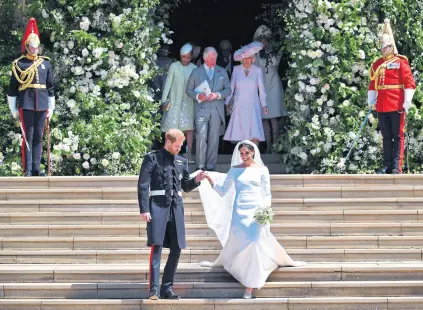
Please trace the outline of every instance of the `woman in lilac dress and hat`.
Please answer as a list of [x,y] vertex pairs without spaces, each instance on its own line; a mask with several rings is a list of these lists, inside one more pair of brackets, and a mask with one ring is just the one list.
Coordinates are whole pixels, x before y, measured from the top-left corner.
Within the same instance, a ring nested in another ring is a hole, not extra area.
[[229,104],[233,96],[234,102],[230,120],[228,127],[224,136],[224,140],[231,141],[235,141],[250,140],[256,144],[265,140],[262,122],[262,110],[265,115],[269,112],[267,107],[265,90],[264,86],[262,69],[254,64],[255,56],[263,47],[262,43],[258,42],[253,42],[248,45],[241,48],[234,53],[234,57],[235,61],[240,61],[241,65],[235,66],[233,72],[231,82],[232,94],[226,98],[225,105],[229,113]]

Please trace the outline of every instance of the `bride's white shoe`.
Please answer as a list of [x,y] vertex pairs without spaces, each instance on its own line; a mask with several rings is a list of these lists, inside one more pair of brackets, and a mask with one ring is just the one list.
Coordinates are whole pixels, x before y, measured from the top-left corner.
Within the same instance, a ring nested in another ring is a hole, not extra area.
[[251,299],[252,297],[252,290],[250,290],[247,288],[244,293],[243,298],[246,299]]
[[203,267],[213,267],[214,264],[212,262],[206,261],[202,261],[201,263],[200,261],[200,266]]

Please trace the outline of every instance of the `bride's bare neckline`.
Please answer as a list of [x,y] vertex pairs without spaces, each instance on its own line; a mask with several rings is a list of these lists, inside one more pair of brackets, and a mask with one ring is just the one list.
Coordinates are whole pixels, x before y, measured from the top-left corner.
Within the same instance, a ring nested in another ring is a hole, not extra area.
[[251,166],[247,167],[243,165],[239,165],[235,166],[232,166],[232,168],[263,168],[264,166],[257,165],[255,166]]

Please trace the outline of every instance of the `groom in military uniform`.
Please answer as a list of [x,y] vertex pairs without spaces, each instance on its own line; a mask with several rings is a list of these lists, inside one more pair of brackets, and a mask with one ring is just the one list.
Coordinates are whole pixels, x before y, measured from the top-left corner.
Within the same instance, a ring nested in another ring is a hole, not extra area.
[[13,117],[20,120],[23,139],[22,144],[22,163],[24,171],[24,176],[45,176],[46,174],[40,170],[40,166],[42,151],[42,141],[46,120],[52,117],[55,106],[54,88],[53,79],[53,70],[48,58],[38,55],[40,42],[38,29],[35,18],[31,18],[28,23],[25,34],[22,41],[21,51],[23,55],[12,62],[12,73],[8,93],[8,104]]
[[[199,186],[206,174],[202,171],[193,178],[189,176],[187,159],[178,155],[185,139],[183,132],[177,129],[170,129],[165,136],[165,145],[163,149],[148,153],[144,158],[141,169],[138,184],[138,199],[142,219],[147,222],[147,234],[148,238],[147,245],[151,247],[149,278],[150,293],[149,298],[155,300],[160,298],[167,299],[180,299],[173,291],[174,276],[182,248],[186,247],[183,203],[181,190],[188,192]],[[159,292],[160,261],[163,247],[171,249],[164,271],[161,288]]]

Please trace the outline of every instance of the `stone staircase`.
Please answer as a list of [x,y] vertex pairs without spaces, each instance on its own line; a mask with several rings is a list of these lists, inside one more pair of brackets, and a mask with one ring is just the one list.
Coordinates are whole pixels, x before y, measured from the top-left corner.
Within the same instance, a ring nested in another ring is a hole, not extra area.
[[242,300],[243,287],[221,268],[206,268],[198,266],[200,261],[213,261],[218,255],[221,247],[213,232],[206,225],[198,191],[184,194],[186,228],[188,249],[183,250],[176,278],[176,291],[185,297],[179,301],[152,301],[145,299],[148,294],[148,269],[149,249],[146,245],[145,224],[140,220],[136,191],[137,177],[61,177],[39,178],[0,178],[0,310],[17,310],[74,309],[89,310],[139,310],[143,309],[166,310],[234,310],[238,309],[299,310],[385,310],[423,309],[423,175],[272,175],[271,179],[275,219],[271,231],[294,259],[307,261],[308,265],[297,268],[280,268],[271,274],[265,286],[255,293],[256,299]]

